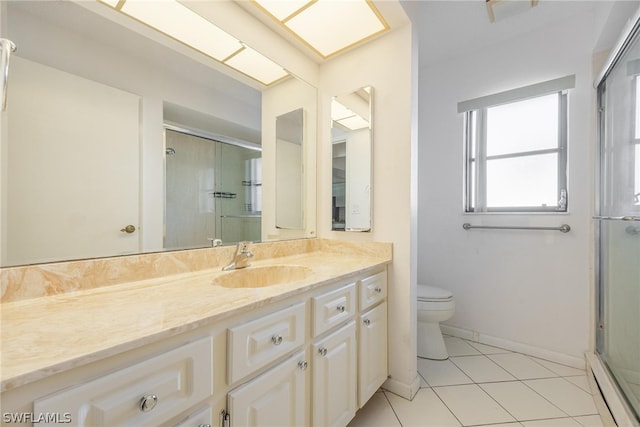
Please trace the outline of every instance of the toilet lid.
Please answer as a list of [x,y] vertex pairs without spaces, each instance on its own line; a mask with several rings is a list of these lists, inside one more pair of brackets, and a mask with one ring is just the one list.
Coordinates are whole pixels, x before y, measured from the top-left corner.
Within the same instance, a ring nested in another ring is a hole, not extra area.
[[418,284],[418,300],[427,301],[439,301],[450,300],[453,296],[452,292],[440,288],[427,285]]

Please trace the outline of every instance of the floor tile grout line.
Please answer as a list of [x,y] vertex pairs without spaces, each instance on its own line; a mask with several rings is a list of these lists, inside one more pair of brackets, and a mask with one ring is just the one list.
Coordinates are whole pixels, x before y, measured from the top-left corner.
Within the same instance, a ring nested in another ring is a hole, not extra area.
[[[476,348],[480,352],[488,357],[492,355],[509,354],[520,354],[524,356],[534,362],[546,369],[552,372],[556,376],[561,377],[574,376],[578,375],[562,375],[555,372],[551,369],[542,364],[537,360],[543,360],[547,362],[574,369],[582,371],[586,373],[585,369],[576,368],[572,366],[533,356],[528,354],[516,351],[504,349],[500,347],[493,346],[481,343],[477,343],[483,345],[495,348],[506,351],[503,353],[484,353],[480,350]],[[471,341],[463,338],[459,338],[462,340],[473,346],[474,341]]]
[[[572,418],[575,417],[581,417],[591,415],[596,415],[594,414],[572,415],[568,413],[553,402],[540,393],[524,381],[532,381],[530,380],[522,380],[521,382],[527,387],[535,393],[567,415],[567,416]],[[581,388],[574,384],[570,381],[565,380],[570,384],[584,392]],[[550,379],[548,378],[537,378],[543,380]],[[557,378],[565,379],[561,377],[557,377]],[[589,397],[594,398],[590,394]],[[582,424],[581,422],[577,424]]]
[[[508,381],[511,382],[517,382],[521,383],[528,388],[538,395],[544,400],[546,401],[561,412],[567,416],[561,417],[546,417],[530,419],[520,419],[514,416],[514,417],[519,423],[531,421],[547,420],[552,419],[565,418],[569,418],[574,417],[563,410],[536,391],[524,384],[523,380],[518,380],[516,381]],[[481,387],[482,389],[481,384],[477,384]],[[492,384],[490,383],[483,383],[486,384]],[[496,381],[492,383],[497,383]]]
[[[473,343],[461,338],[459,338],[470,345],[481,353],[495,364],[515,378],[517,382],[524,384],[524,385],[561,412],[567,415],[567,417],[573,418],[574,417],[563,410],[551,401],[524,382],[528,380],[539,380],[557,378],[561,378],[565,381],[571,384],[582,391],[592,396],[591,393],[586,392],[581,388],[567,379],[563,376],[553,371],[537,361],[532,357],[526,354],[518,352],[502,353],[496,353],[499,354],[520,354],[529,360],[535,363],[555,375],[551,377],[547,377],[524,379],[518,378],[510,371],[491,358],[491,354],[486,354],[479,349],[473,347]],[[514,382],[511,380],[507,381],[477,382],[474,379],[474,384],[478,385],[484,392],[488,394],[480,385],[484,384],[502,382]],[[451,360],[453,364],[457,366],[465,375],[469,376],[463,369],[452,360]],[[518,421],[521,421],[511,414],[507,409],[503,407],[506,411]],[[501,406],[498,401],[495,402]],[[582,416],[589,416],[587,415],[579,415]],[[530,420],[522,420],[525,421],[532,421]],[[490,397],[495,401],[492,396]],[[558,364],[564,366],[566,365]]]
[[386,393],[388,393],[387,392],[383,390],[383,395],[397,420],[400,427],[403,427],[402,421],[400,419],[396,411]]
[[[510,381],[517,380],[517,378],[512,374],[489,357],[486,355],[482,354],[481,356],[483,356],[490,361],[499,368],[509,375],[513,377],[513,380],[503,380],[506,381]],[[475,383],[477,383],[464,369],[457,364],[456,364],[454,360],[450,361],[455,365],[462,371]],[[473,357],[471,356],[466,356],[469,357]]]
[[456,420],[460,425],[461,426],[465,427],[465,426],[462,422],[449,406],[446,403],[432,386],[432,390],[435,395]]

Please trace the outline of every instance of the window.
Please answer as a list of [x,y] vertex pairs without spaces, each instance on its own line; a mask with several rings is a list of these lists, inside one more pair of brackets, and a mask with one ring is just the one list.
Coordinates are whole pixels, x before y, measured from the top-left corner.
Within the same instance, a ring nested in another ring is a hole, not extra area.
[[460,103],[458,110],[465,113],[465,212],[566,212],[568,199],[566,170],[567,158],[567,89],[574,86],[574,76],[568,77]]

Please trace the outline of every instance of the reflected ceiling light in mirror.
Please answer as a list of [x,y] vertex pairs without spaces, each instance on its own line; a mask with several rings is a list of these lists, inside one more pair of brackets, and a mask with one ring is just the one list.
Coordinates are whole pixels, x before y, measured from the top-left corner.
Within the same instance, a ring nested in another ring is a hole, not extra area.
[[389,26],[370,0],[351,0],[347,1],[323,0],[302,1],[298,0],[287,1],[269,0],[254,0],[254,4],[274,18],[323,58],[327,58],[359,43],[367,40],[389,29]]
[[273,83],[288,76],[288,74],[284,69],[255,50],[245,46],[243,49],[224,61],[225,64],[257,80],[266,85]]
[[332,121],[350,130],[356,130],[369,127],[369,121],[368,121],[339,102],[335,99],[332,99],[331,112]]
[[220,62],[233,68],[265,85],[271,84],[289,75],[284,69],[259,53],[247,47],[240,41],[224,31],[208,20],[175,0],[98,0],[166,35]]

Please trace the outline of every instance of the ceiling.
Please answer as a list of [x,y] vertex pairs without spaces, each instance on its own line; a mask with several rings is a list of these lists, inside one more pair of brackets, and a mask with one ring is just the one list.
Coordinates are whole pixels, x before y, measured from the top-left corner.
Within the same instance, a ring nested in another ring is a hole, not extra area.
[[540,0],[538,5],[525,12],[491,23],[489,20],[484,0],[424,0],[422,1],[408,1],[409,5],[405,6],[411,15],[412,21],[418,26],[420,58],[421,66],[476,50],[483,47],[493,45],[555,23],[576,15],[582,14],[595,8],[599,2],[595,1],[563,0]]

